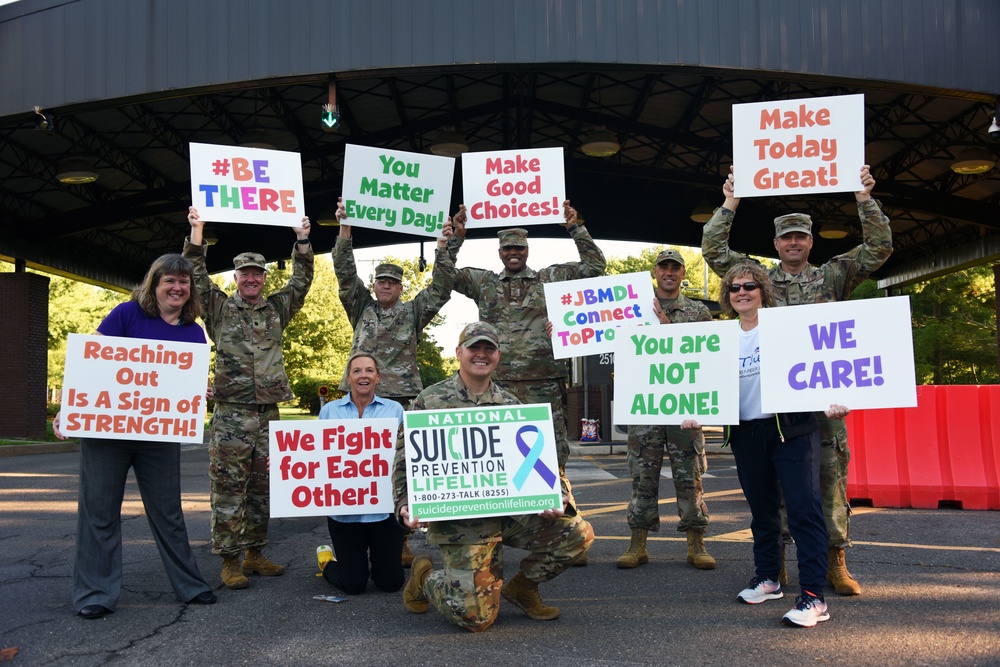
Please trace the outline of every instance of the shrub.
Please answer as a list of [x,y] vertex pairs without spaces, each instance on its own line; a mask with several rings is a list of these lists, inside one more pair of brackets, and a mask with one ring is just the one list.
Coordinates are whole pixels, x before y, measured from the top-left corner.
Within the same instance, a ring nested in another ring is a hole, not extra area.
[[326,399],[331,400],[343,396],[343,392],[340,392],[337,388],[338,383],[330,380],[312,377],[302,377],[291,382],[291,388],[296,397],[298,407],[307,410],[314,415],[318,415],[321,407],[317,389],[322,385],[328,386],[330,393]]

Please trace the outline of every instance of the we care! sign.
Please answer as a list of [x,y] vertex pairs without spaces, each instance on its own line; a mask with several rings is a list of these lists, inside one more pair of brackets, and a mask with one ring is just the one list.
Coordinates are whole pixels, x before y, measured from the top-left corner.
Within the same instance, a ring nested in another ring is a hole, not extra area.
[[67,436],[146,441],[203,442],[205,403],[209,362],[209,345],[134,338],[69,334],[67,344],[61,408],[61,432]]
[[551,406],[547,404],[531,404],[405,412],[405,451],[410,513],[421,521],[430,521],[512,515],[533,514],[562,507],[555,438],[552,425]]
[[269,437],[271,517],[284,517],[392,513],[394,509],[391,484],[391,473],[398,423],[395,418],[301,421],[271,421]]
[[297,227],[305,215],[300,154],[291,152],[194,143],[189,144],[192,201],[203,221],[262,224]]
[[565,196],[565,174],[562,148],[543,148],[508,151],[466,153],[462,156],[463,194],[467,207],[467,228],[510,227],[564,222],[562,207]]
[[416,235],[438,237],[448,217],[455,162],[453,158],[347,144],[345,151],[343,186],[343,200],[350,225]]
[[552,344],[554,357],[558,359],[589,355],[612,351],[620,327],[660,324],[653,312],[654,293],[648,271],[543,284],[548,316],[553,325]]
[[733,105],[733,155],[736,197],[746,197],[829,192],[854,192],[862,190],[860,171],[864,163],[864,95],[848,95]]
[[759,312],[762,408],[764,412],[824,411],[832,404],[841,404],[853,409],[912,407],[917,406],[909,297],[882,298],[763,309]]
[[620,331],[616,337],[614,387],[614,422],[623,425],[678,425],[687,419],[695,419],[703,424],[738,424],[739,418],[738,321],[675,323]]

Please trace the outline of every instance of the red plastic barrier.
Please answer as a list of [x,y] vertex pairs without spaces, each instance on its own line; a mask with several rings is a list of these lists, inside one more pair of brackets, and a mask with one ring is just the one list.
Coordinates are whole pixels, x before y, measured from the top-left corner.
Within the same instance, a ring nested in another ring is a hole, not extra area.
[[917,386],[918,407],[914,408],[851,411],[847,419],[851,460],[849,468],[847,493],[849,499],[869,501],[877,507],[937,508],[942,502],[968,509],[1000,510],[1000,386]]

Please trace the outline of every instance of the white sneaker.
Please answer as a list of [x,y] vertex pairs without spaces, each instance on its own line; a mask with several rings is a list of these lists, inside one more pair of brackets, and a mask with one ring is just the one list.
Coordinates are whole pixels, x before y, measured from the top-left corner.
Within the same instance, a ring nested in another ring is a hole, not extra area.
[[788,626],[803,627],[807,628],[816,626],[818,622],[829,620],[830,616],[827,605],[824,600],[812,595],[803,593],[797,597],[795,607],[783,616],[782,623]]
[[764,602],[768,600],[779,599],[783,597],[780,584],[776,581],[771,580],[755,576],[750,582],[747,587],[740,592],[737,597],[738,601],[748,604],[756,604]]

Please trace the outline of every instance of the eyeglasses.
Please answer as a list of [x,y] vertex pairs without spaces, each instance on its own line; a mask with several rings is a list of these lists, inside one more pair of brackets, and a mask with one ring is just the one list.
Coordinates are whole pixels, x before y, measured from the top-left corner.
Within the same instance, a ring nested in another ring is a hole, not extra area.
[[749,281],[741,284],[734,283],[729,285],[728,288],[729,292],[734,294],[739,292],[741,288],[748,292],[752,292],[758,289],[760,286],[757,282]]

